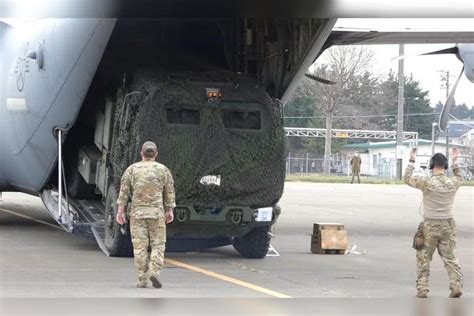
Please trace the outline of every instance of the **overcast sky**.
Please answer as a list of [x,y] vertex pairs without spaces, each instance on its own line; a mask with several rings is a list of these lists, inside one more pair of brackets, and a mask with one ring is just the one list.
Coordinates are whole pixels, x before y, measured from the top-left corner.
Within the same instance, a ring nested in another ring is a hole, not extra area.
[[[452,86],[457,78],[462,68],[462,62],[457,59],[455,55],[436,55],[432,56],[414,57],[405,59],[405,76],[413,75],[414,79],[420,82],[422,88],[428,91],[432,106],[434,106],[438,101],[445,102],[446,98],[446,90],[441,89],[441,73],[438,71],[450,71],[450,82]],[[335,27],[353,28],[358,30],[367,29],[382,31],[395,31],[408,30],[421,31],[430,30],[434,31],[438,30],[443,31],[470,31],[474,32],[474,19],[339,19]],[[398,72],[398,60],[390,60],[399,55],[399,49],[398,45],[373,45],[369,46],[374,52],[376,61],[371,69],[374,73],[385,77],[391,69],[396,73]],[[456,104],[464,103],[470,107],[474,107],[474,84],[469,81],[463,74],[455,95]],[[412,55],[429,52],[451,47],[456,43],[451,44],[433,44],[405,45],[405,55]]]

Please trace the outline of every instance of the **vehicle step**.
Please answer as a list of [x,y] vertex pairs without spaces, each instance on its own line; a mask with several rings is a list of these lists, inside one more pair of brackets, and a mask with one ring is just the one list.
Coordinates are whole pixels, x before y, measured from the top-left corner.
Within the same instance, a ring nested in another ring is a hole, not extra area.
[[110,256],[110,254],[104,243],[105,237],[105,225],[96,223],[97,224],[92,225],[91,228],[93,234],[100,248],[106,256]]

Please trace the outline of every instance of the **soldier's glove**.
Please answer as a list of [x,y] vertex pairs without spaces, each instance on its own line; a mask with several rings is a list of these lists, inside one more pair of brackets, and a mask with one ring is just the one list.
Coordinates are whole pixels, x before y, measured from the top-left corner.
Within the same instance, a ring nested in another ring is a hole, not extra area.
[[413,241],[413,246],[412,246],[415,250],[419,250],[423,249],[424,245],[424,240],[423,225],[423,221],[419,226],[417,231],[415,234]]

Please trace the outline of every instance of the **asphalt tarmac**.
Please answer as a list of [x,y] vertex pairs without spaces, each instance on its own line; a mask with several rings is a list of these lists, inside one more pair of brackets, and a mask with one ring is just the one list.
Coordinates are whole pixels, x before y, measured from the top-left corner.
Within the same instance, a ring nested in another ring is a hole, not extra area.
[[[420,220],[419,209],[422,192],[403,185],[329,184],[287,183],[281,203],[283,212],[275,228],[275,237],[271,243],[280,255],[259,259],[242,259],[231,246],[199,252],[167,253],[168,260],[162,273],[163,288],[158,290],[153,288],[139,289],[135,287],[135,270],[132,258],[107,258],[99,249],[94,241],[78,237],[62,231],[49,216],[39,198],[19,193],[4,193],[0,205],[0,298],[132,298],[136,297],[185,298],[261,298],[281,297],[314,298],[413,298],[416,293],[414,285],[415,273],[415,251],[411,248],[412,238]],[[458,253],[465,280],[464,298],[473,298],[474,219],[474,187],[461,187],[455,201],[455,214],[458,227]],[[343,255],[318,255],[310,253],[310,240],[314,222],[343,223],[347,229],[351,253]],[[431,269],[431,297],[442,298],[449,295],[449,284],[447,275],[439,256],[435,254]]]

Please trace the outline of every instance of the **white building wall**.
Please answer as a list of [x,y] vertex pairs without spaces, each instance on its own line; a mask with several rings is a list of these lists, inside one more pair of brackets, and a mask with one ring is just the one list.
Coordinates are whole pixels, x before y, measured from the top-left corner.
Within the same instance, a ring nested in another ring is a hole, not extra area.
[[389,178],[395,177],[396,167],[396,158],[395,160],[396,152],[395,147],[385,147],[383,148],[373,148],[369,149],[371,167],[371,171],[370,175],[375,176],[381,176]]
[[[359,151],[362,162],[361,169],[361,174],[364,175],[385,178],[396,179],[396,149],[394,143],[391,147],[370,148],[365,152]],[[415,165],[415,173],[423,174],[429,170],[429,164],[432,154],[431,143],[420,143],[417,147],[417,157]],[[461,168],[467,166],[469,157],[467,151],[468,147],[458,146],[460,153],[459,164]],[[402,170],[404,172],[409,162],[409,152],[412,147],[404,144],[402,154]],[[347,156],[347,165],[349,169],[343,170],[350,175],[350,166],[349,162],[352,156],[354,150],[347,149],[345,152]],[[440,152],[446,155],[446,148],[444,144],[436,143],[434,152],[436,153]],[[454,147],[452,143],[450,147]]]

